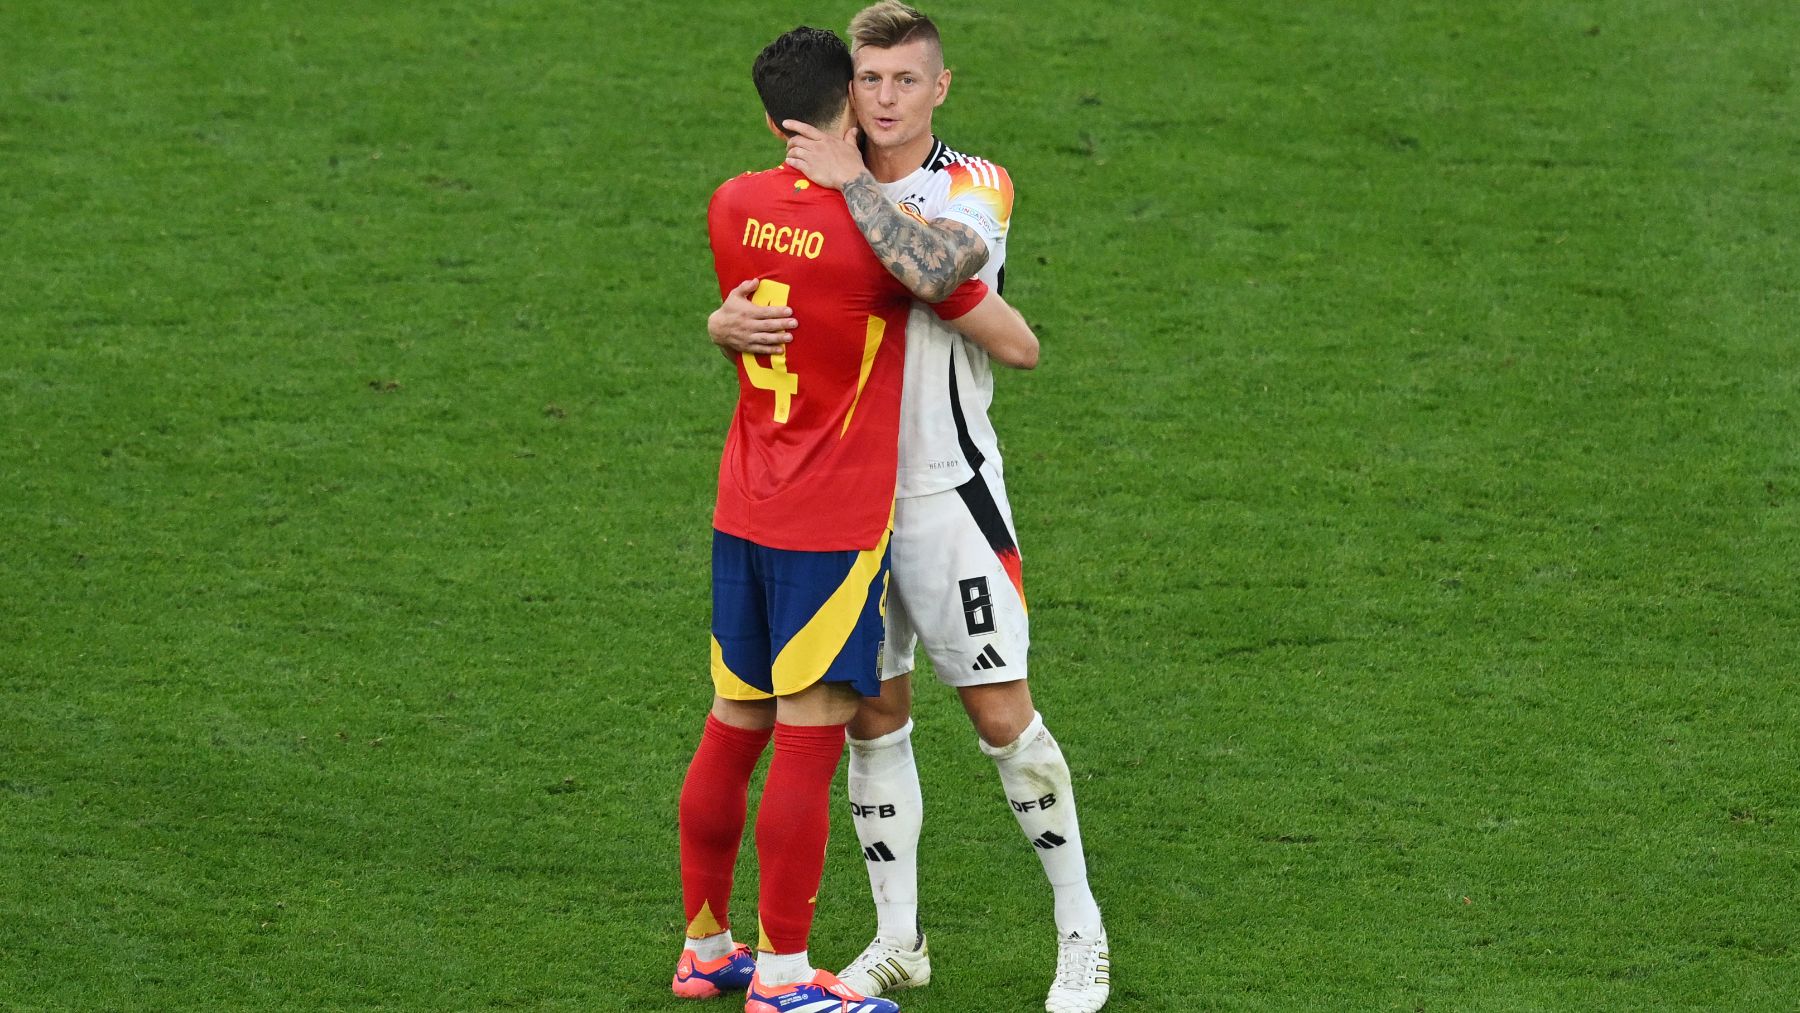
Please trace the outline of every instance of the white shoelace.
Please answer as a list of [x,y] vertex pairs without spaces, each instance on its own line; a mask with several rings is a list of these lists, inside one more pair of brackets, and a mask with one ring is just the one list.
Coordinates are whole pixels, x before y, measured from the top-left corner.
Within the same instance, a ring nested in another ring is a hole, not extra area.
[[1107,953],[1100,941],[1089,942],[1064,940],[1059,947],[1059,957],[1055,983],[1055,987],[1078,990],[1096,987],[1101,976],[1100,965]]

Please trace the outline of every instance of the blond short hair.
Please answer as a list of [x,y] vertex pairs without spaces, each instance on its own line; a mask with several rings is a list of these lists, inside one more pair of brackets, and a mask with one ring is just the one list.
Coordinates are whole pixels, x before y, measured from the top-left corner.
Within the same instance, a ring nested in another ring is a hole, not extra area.
[[882,0],[865,8],[856,14],[850,23],[848,31],[852,51],[865,47],[889,49],[916,41],[924,41],[942,58],[942,47],[938,29],[929,17],[900,0]]

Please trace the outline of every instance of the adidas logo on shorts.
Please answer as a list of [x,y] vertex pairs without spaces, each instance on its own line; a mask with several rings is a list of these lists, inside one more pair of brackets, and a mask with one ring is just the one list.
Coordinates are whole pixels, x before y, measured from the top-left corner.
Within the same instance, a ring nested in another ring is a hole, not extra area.
[[973,667],[975,671],[985,671],[997,668],[1006,667],[1006,663],[991,644],[986,646],[977,658]]

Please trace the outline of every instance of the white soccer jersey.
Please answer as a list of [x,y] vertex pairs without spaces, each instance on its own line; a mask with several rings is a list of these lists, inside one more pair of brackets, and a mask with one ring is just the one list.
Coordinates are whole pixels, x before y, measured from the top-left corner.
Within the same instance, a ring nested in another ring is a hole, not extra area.
[[[909,498],[950,490],[970,480],[983,460],[1000,464],[996,435],[988,415],[993,393],[992,367],[986,352],[941,322],[935,314],[916,302],[907,323],[905,378],[901,408],[897,497]],[[923,166],[902,180],[883,184],[884,190],[903,210],[926,223],[942,217],[969,226],[988,244],[989,258],[977,275],[996,291],[1002,290],[1007,236],[1014,192],[1006,170],[985,160],[955,152],[935,137],[933,147]]]

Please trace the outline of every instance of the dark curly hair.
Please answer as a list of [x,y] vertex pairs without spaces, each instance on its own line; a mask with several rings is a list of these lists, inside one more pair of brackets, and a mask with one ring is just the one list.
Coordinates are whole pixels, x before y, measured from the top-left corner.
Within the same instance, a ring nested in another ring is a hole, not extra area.
[[828,30],[800,26],[780,36],[763,49],[754,62],[752,77],[769,117],[779,126],[785,118],[819,126],[831,123],[843,114],[848,98],[848,86],[853,74],[853,62],[847,46],[835,33]]

